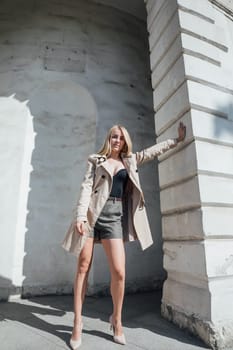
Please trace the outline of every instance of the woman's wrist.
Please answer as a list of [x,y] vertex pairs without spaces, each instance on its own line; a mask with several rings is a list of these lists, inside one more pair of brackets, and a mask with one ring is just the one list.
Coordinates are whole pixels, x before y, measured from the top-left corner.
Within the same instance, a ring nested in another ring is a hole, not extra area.
[[185,139],[183,138],[177,137],[176,139],[175,137],[176,143],[179,143],[183,141]]

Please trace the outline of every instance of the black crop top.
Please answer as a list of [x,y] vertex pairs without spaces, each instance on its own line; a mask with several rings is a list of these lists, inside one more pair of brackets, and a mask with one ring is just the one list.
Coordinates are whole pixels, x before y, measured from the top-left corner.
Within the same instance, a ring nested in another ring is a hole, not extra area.
[[110,197],[122,198],[125,188],[127,182],[128,176],[126,169],[121,169],[113,176],[113,180],[112,189],[110,195]]

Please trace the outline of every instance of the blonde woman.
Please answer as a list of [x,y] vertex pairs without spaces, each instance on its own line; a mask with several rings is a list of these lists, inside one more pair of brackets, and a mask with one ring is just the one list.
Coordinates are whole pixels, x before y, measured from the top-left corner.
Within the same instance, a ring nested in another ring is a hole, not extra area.
[[74,325],[70,345],[75,350],[81,346],[82,320],[82,307],[86,291],[88,275],[92,261],[94,242],[101,242],[107,257],[111,276],[111,283],[110,287],[113,305],[113,310],[109,319],[110,325],[113,330],[113,340],[117,343],[124,345],[126,341],[123,331],[121,318],[125,283],[125,257],[124,242],[138,240],[143,250],[147,248],[153,243],[148,221],[138,174],[138,167],[144,163],[151,160],[177,145],[181,141],[185,140],[186,128],[181,122],[178,129],[178,137],[160,143],[136,153],[132,153],[132,143],[128,132],[123,126],[115,125],[108,132],[104,143],[99,152],[89,157],[87,171],[82,184],[80,197],[77,208],[77,217],[73,227],[68,231],[62,246],[70,252],[78,256],[76,277],[74,284]]

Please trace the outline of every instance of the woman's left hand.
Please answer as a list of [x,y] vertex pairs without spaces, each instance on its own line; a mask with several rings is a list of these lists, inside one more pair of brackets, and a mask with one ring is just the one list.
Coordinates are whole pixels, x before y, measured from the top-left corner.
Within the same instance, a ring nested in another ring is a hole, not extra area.
[[178,137],[176,138],[177,142],[180,142],[184,140],[186,135],[186,126],[182,123],[184,122],[180,122],[179,124],[178,131]]

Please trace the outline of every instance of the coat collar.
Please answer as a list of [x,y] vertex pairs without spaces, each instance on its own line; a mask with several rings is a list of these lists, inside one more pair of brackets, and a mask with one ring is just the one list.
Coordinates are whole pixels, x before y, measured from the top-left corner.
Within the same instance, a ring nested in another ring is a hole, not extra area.
[[[132,153],[129,155],[128,156],[122,153],[121,156],[122,161],[125,166],[126,169],[131,180],[134,184],[137,189],[138,189],[141,194],[142,192],[140,186],[136,177],[135,179],[135,175],[133,175],[134,171],[131,170],[132,165],[134,170],[133,162],[134,158]],[[94,157],[96,160],[96,166],[99,167],[101,166],[102,167],[109,173],[110,177],[112,177],[111,168],[106,160],[107,160],[107,157],[103,155],[104,156],[96,154]]]
[[106,162],[107,158],[105,155],[96,155],[96,166],[98,167],[102,167],[108,172],[111,177],[112,177],[111,169],[108,162]]
[[[111,172],[111,168],[108,163],[107,161],[106,163],[107,157],[105,155],[101,155],[97,154],[95,155],[96,161],[96,165],[97,167],[101,166],[102,167],[112,176]],[[124,163],[126,170],[129,170],[132,157],[132,154],[128,155],[127,155],[124,153],[122,153],[121,156],[122,162]]]
[[97,153],[96,158],[96,163],[97,165],[101,165],[102,163],[106,162],[107,158],[105,155],[98,155]]

